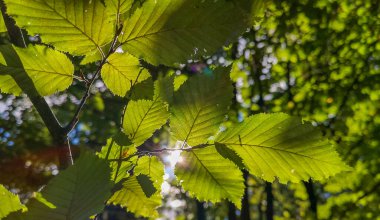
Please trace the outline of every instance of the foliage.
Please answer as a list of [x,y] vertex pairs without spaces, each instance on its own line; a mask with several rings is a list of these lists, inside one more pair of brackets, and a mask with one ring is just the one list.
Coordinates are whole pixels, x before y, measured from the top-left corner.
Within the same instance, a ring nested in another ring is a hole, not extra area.
[[61,1],[43,1],[39,0],[27,1],[20,0],[14,1],[6,0],[5,3],[7,7],[7,13],[15,18],[17,25],[27,30],[32,35],[39,34],[44,42],[52,45],[58,50],[68,52],[74,55],[82,55],[87,54],[103,46],[112,40],[113,31],[112,18],[107,15],[105,6],[99,1],[74,1],[72,0],[63,2]]
[[[25,49],[5,45],[0,48],[1,54],[1,66],[0,73],[1,71],[0,79],[1,91],[4,93],[11,93],[17,95],[21,94],[21,89],[17,84],[26,84],[24,78],[27,76],[32,79],[33,83],[40,95],[50,95],[66,89],[71,85],[73,78],[73,72],[74,68],[70,60],[63,54],[45,46],[36,45],[35,47],[31,45]],[[33,61],[31,57],[36,57],[39,61],[38,63]],[[25,88],[26,90],[30,90],[32,88]]]
[[[177,164],[176,173],[177,177],[181,180],[181,184],[185,190],[189,190],[190,194],[196,197],[200,200],[205,201],[218,202],[224,199],[228,199],[234,203],[239,208],[241,208],[241,199],[244,193],[244,183],[241,172],[235,164],[219,155],[214,147],[209,147],[204,149],[199,149],[189,152],[184,152],[180,155],[184,158],[182,162]],[[230,174],[226,176],[225,171]]]
[[[19,27],[24,28],[33,40],[26,49],[8,44],[0,47],[0,84],[2,92],[20,96],[22,91],[28,96],[57,144],[62,159],[68,159],[63,151],[70,151],[70,145],[66,140],[81,142],[74,136],[92,126],[102,129],[113,128],[105,134],[112,136],[97,154],[82,149],[78,160],[51,180],[36,197],[27,203],[28,213],[13,213],[27,219],[86,219],[101,212],[105,203],[122,207],[138,216],[159,217],[158,209],[162,204],[161,187],[166,168],[160,158],[152,155],[163,155],[168,152],[180,152],[181,161],[176,163],[175,174],[179,185],[200,201],[222,202],[225,198],[241,208],[246,185],[242,170],[266,181],[284,183],[306,181],[310,179],[322,181],[341,172],[350,170],[334,149],[332,142],[322,135],[315,126],[297,117],[282,113],[245,116],[263,108],[263,88],[258,88],[260,104],[252,104],[252,93],[244,94],[244,86],[250,82],[243,70],[263,67],[253,54],[236,56],[232,67],[207,67],[195,74],[176,76],[187,60],[201,60],[234,41],[247,29],[252,30],[243,35],[250,41],[250,35],[258,34],[252,26],[267,5],[262,1],[236,0],[203,1],[181,0],[147,1],[116,0],[69,0],[65,1],[47,0],[18,1],[4,0],[7,11]],[[75,94],[72,98],[79,108],[65,109],[67,113],[62,113],[63,106],[57,109],[68,122],[63,128],[43,96],[53,95],[58,97],[57,92],[63,92],[72,84],[66,92]],[[288,63],[297,59],[278,44],[273,50]],[[292,108],[307,95],[301,86],[299,95],[292,97],[285,103]],[[94,124],[100,112],[112,118],[110,125]],[[159,147],[156,133],[165,134],[166,129],[169,136],[166,147]],[[90,102],[93,113],[88,119],[81,115],[86,102]],[[105,96],[120,103],[115,110],[103,102]],[[283,77],[281,61],[274,70],[274,77]],[[279,98],[280,102],[267,103],[276,112],[285,101]],[[106,138],[92,134],[97,142],[92,145],[100,147]],[[99,87],[96,82],[103,82],[111,92],[93,90]],[[79,91],[73,90],[85,87],[85,92],[82,99],[75,98]],[[237,120],[230,114],[236,110],[244,115]],[[238,92],[244,99],[237,105],[236,100]],[[300,79],[303,86],[308,85],[302,75]],[[249,109],[244,108],[244,103],[249,100]],[[276,7],[274,3],[269,5],[269,11]],[[239,80],[243,80],[243,86],[237,86]],[[92,99],[88,100],[91,93],[96,93]],[[265,22],[274,22],[268,18]],[[261,80],[259,75],[255,83]]]
[[232,87],[227,74],[228,68],[225,69],[217,70],[214,76],[207,76],[205,75],[191,78],[180,87],[179,90],[174,93],[170,119],[171,125],[171,130],[173,137],[180,141],[182,141],[190,146],[194,146],[205,143],[207,142],[208,138],[217,132],[219,127],[223,120],[231,100],[232,91]]
[[[140,158],[139,158],[136,166],[134,170],[134,176],[128,177],[123,184],[123,188],[118,191],[110,198],[108,202],[114,204],[118,204],[126,208],[137,215],[148,217],[158,217],[158,211],[155,209],[161,205],[161,198],[160,191],[161,185],[163,181],[164,169],[163,164],[155,157],[149,157],[145,156]],[[139,179],[142,175],[146,175],[153,183],[153,193],[147,194],[146,192],[150,186],[142,183]]]
[[347,166],[341,162],[338,155],[334,150],[328,140],[323,139],[319,131],[309,124],[303,123],[297,118],[282,114],[259,114],[249,117],[242,123],[235,127],[231,128],[217,137],[215,141],[216,143],[225,145],[232,149],[241,157],[244,164],[251,173],[273,183],[276,176],[282,184],[289,181],[298,182],[301,180],[307,180],[311,177],[317,180],[321,180],[340,172],[343,170],[348,170]]
[[[273,1],[268,7],[262,22],[250,31],[244,34],[240,40],[226,51],[226,59],[235,63],[231,76],[238,86],[237,91],[238,103],[236,121],[247,117],[253,112],[267,111],[274,112],[284,112],[301,117],[322,129],[324,135],[339,144],[337,149],[347,163],[354,168],[352,172],[338,175],[320,183],[314,182],[304,186],[289,184],[290,190],[278,184],[273,184],[275,218],[289,219],[300,218],[315,218],[313,212],[317,214],[319,219],[372,219],[379,215],[377,206],[379,189],[378,184],[378,142],[377,134],[379,126],[376,113],[379,108],[377,95],[379,71],[377,67],[379,60],[378,43],[375,39],[379,34],[379,29],[370,28],[378,23],[379,5],[377,1],[319,1]],[[264,213],[266,205],[261,202],[266,199],[266,192],[259,193],[251,201],[251,206],[258,208],[259,212],[251,211],[251,218],[259,218],[260,210]],[[262,187],[263,183],[252,178],[253,188]],[[310,206],[314,201],[317,205],[317,211]],[[308,188],[312,184],[313,190]]]
[[0,185],[0,196],[1,200],[0,213],[0,218],[2,218],[6,217],[9,213],[17,211],[23,208],[23,206],[20,201],[17,195],[14,194],[10,192],[2,185]]
[[98,158],[90,152],[84,152],[74,165],[69,168],[56,177],[51,180],[47,186],[43,188],[41,195],[29,201],[27,207],[29,211],[24,214],[20,214],[21,219],[83,219],[95,214],[102,209],[104,201],[109,197],[112,186],[110,179],[110,169],[107,162]]

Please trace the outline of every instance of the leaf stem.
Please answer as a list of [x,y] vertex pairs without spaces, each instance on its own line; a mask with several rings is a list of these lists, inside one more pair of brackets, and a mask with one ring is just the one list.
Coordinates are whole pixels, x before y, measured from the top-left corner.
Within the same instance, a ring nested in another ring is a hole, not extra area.
[[109,159],[110,162],[128,161],[132,158],[136,156],[143,156],[147,155],[158,154],[166,152],[180,151],[189,152],[193,151],[193,150],[205,148],[211,146],[215,145],[213,144],[202,144],[194,147],[184,148],[163,148],[155,150],[147,151],[140,151],[127,157],[120,160],[121,159]]

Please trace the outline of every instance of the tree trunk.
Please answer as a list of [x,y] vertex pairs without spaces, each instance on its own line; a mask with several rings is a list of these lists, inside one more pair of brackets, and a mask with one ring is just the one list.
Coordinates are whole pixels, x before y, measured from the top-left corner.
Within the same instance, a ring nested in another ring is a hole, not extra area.
[[230,202],[228,202],[228,219],[231,220],[237,220],[236,212],[236,208],[234,204]]
[[[49,106],[44,98],[40,95],[35,87],[33,82],[28,75],[24,71],[24,74],[21,73],[17,75],[11,75],[17,84],[28,97],[39,114],[50,133],[53,139],[55,146],[57,146],[57,154],[59,158],[60,165],[59,168],[64,169],[73,164],[73,161],[67,135],[68,133],[60,124],[56,117]],[[18,47],[27,48],[26,42],[25,44],[23,33],[21,29],[17,27],[14,20],[6,14],[6,8],[3,0],[0,0],[1,10],[11,43]],[[15,54],[13,57],[17,58],[18,56],[14,50],[10,52]],[[21,60],[17,60],[18,64],[22,67],[22,63]],[[7,63],[7,57],[3,57],[6,59]]]
[[248,185],[248,179],[249,175],[248,171],[244,170],[243,169],[243,174],[245,185],[244,196],[242,202],[241,219],[242,220],[250,220],[250,206],[249,202]]
[[197,209],[197,220],[206,220],[206,214],[204,206],[204,203],[202,202],[196,201]]
[[308,182],[304,181],[303,182],[305,186],[306,190],[308,194],[308,197],[310,205],[309,208],[313,215],[314,219],[318,219],[317,210],[317,205],[318,201],[317,197],[315,193],[314,184],[311,179]]
[[267,197],[266,199],[267,203],[266,212],[266,219],[269,220],[273,220],[274,216],[274,207],[273,205],[274,201],[274,197],[272,191],[272,183],[266,182],[266,183],[265,189]]

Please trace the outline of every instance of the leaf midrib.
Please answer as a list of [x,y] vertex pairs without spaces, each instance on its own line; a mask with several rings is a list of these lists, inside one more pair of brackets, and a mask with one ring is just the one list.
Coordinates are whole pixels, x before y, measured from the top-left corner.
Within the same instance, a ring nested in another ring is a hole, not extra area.
[[186,138],[184,140],[184,144],[186,143],[187,145],[187,142],[195,125],[198,118],[202,110],[202,108],[198,110],[197,114],[194,119],[189,131],[187,134]]
[[[7,66],[2,65],[3,67],[8,69],[8,68],[14,71],[18,71],[16,72],[23,71],[27,71],[25,72],[32,71],[41,72],[43,73],[52,74],[68,77],[72,78],[72,75],[53,71],[40,70],[36,69],[26,68],[17,67]],[[14,75],[11,73],[7,73],[9,74],[1,73],[0,71],[0,75],[11,75],[9,76]]]
[[152,109],[153,107],[156,103],[158,99],[158,97],[154,99],[151,106],[148,109],[140,121],[133,134],[131,139],[133,140],[135,137],[145,118],[146,118],[148,114]]
[[275,148],[267,146],[259,145],[249,144],[231,143],[217,143],[222,144],[229,146],[239,146],[256,147],[261,148],[268,149],[276,151],[279,151],[294,155],[301,157],[304,157],[321,162],[323,162],[327,164],[335,166],[339,166],[340,167],[341,165],[336,164],[326,161],[319,159],[306,155],[300,154],[296,152],[289,151],[284,149]]

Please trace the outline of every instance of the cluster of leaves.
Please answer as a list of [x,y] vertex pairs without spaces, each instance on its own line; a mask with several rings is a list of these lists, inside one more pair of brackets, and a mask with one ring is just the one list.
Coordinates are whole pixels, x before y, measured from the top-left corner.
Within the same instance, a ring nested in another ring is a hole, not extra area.
[[[309,207],[311,197],[318,201],[318,219],[372,219],[379,214],[377,205],[379,201],[379,156],[378,138],[379,124],[378,111],[379,71],[377,67],[380,59],[378,39],[379,30],[372,27],[378,24],[379,3],[375,1],[319,1],[282,1],[269,4],[263,20],[254,30],[244,34],[238,44],[227,51],[227,57],[234,62],[232,77],[239,87],[237,90],[239,118],[244,118],[253,112],[263,111],[284,112],[300,116],[322,127],[324,133],[340,145],[339,151],[355,170],[349,174],[339,175],[328,182],[314,183],[314,193],[310,193],[307,188],[300,185],[289,185],[290,191],[279,185],[273,185],[275,200],[275,216],[283,219],[306,218],[312,211]],[[257,193],[251,201],[253,207],[265,207],[261,193]],[[251,178],[254,187],[263,185],[261,181]]]
[[[76,77],[71,57],[83,57],[79,66],[96,65],[96,70],[88,83],[90,88],[99,74],[111,93],[125,98],[127,103],[122,119],[121,132],[111,138],[98,154],[83,150],[80,157],[74,164],[51,180],[49,184],[27,204],[28,212],[11,214],[10,218],[33,219],[83,219],[100,212],[105,203],[119,205],[140,216],[153,217],[158,215],[156,208],[161,205],[161,185],[163,181],[164,167],[160,159],[152,155],[167,151],[180,151],[183,161],[176,164],[175,173],[181,186],[200,201],[219,202],[226,198],[240,208],[245,186],[241,170],[245,170],[259,178],[272,182],[277,178],[280,183],[297,182],[310,179],[321,180],[349,169],[340,159],[333,146],[315,127],[299,118],[280,113],[254,115],[225,129],[221,126],[225,120],[233,97],[233,87],[229,75],[230,67],[214,68],[210,74],[194,75],[184,82],[173,76],[160,77],[153,83],[149,71],[140,64],[140,59],[153,65],[165,64],[169,66],[211,54],[227,42],[232,41],[247,28],[251,26],[254,19],[252,14],[261,5],[261,1],[189,1],[171,0],[163,1],[147,0],[143,2],[127,0],[104,0],[105,5],[99,0],[86,1],[5,0],[8,15],[14,18],[17,25],[27,30],[30,35],[38,35],[45,45],[30,45],[25,49],[6,44],[0,47],[0,88],[3,93],[38,95],[44,96],[66,90]],[[158,130],[168,122],[172,139],[178,142],[178,148],[164,148],[145,151],[140,148]],[[23,208],[8,191],[0,196],[5,208],[0,214],[5,215]],[[141,98],[150,88],[151,93]]]

